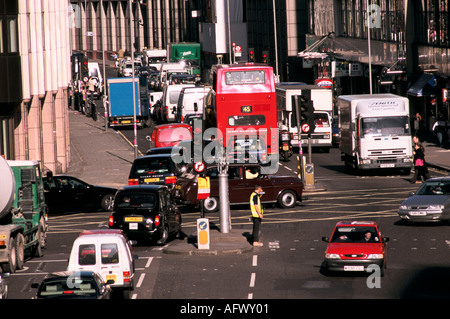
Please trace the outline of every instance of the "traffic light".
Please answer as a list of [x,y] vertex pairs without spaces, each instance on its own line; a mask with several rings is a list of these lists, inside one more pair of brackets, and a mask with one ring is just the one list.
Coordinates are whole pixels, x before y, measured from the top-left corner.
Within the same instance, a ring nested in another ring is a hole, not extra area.
[[269,55],[269,51],[265,50],[263,51],[262,52],[263,63],[267,64],[268,63]]
[[254,50],[253,48],[249,48],[249,62],[255,62],[254,54]]
[[310,100],[303,96],[302,96],[300,100],[300,124],[302,128],[302,132],[303,130],[303,125],[306,124],[310,127],[308,131],[304,131],[304,133],[314,133],[315,128],[315,124],[314,111],[313,101]]
[[81,74],[82,78],[88,77],[89,79],[89,75],[88,58],[85,56],[84,55],[81,59]]

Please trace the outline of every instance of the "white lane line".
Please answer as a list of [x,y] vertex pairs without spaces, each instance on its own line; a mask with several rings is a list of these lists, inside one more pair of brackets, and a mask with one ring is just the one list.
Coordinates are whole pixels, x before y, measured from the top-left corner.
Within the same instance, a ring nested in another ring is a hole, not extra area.
[[251,288],[255,286],[256,274],[257,273],[252,273],[251,276],[250,281],[250,285],[249,285]]
[[137,285],[136,283],[136,288],[140,288],[142,284],[145,277],[145,273],[142,273],[139,278]]
[[252,261],[252,266],[255,267],[257,266],[257,262],[258,256],[256,255],[254,255]]

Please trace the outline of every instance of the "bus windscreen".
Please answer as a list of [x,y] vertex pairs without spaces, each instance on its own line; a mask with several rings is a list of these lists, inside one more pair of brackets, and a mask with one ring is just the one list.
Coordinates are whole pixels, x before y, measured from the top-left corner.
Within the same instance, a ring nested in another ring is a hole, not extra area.
[[233,85],[254,84],[264,84],[265,82],[265,71],[263,70],[254,70],[250,71],[230,71],[226,72],[226,85]]

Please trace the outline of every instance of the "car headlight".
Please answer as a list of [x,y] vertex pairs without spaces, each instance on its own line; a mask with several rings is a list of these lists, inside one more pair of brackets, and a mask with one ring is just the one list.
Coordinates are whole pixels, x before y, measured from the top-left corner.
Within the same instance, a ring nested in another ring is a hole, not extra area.
[[408,210],[409,209],[408,206],[404,205],[402,205],[398,208],[401,210]]
[[384,254],[369,254],[367,258],[368,259],[382,259],[384,258]]
[[339,254],[334,254],[326,253],[325,256],[326,259],[340,259],[340,258]]
[[429,207],[428,205],[428,210],[443,210],[444,208],[444,206],[442,205],[430,205]]

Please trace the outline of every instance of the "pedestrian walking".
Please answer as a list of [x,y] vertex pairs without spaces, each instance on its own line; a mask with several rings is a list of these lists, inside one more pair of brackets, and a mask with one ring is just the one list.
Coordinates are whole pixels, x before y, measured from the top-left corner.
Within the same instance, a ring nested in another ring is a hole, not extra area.
[[414,136],[413,139],[414,144],[413,151],[414,168],[415,170],[414,175],[410,182],[413,183],[422,183],[422,177],[424,181],[425,181],[430,178],[430,177],[426,163],[425,158],[425,149],[424,147],[417,136]]
[[417,112],[414,118],[414,134],[418,137],[420,141],[423,141],[424,133],[424,125],[423,120],[420,114],[418,113]]
[[256,185],[254,191],[250,197],[250,204],[252,215],[253,227],[253,231],[252,235],[253,239],[253,246],[258,247],[264,246],[260,240],[260,236],[261,232],[260,228],[263,217],[263,208],[261,202],[261,197],[263,193],[261,185]]

